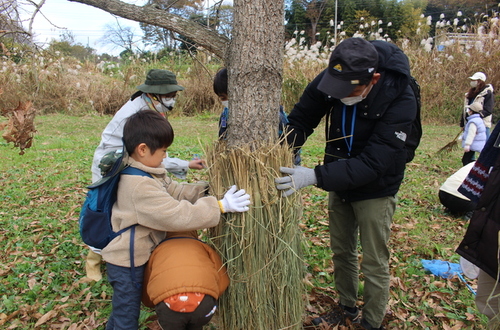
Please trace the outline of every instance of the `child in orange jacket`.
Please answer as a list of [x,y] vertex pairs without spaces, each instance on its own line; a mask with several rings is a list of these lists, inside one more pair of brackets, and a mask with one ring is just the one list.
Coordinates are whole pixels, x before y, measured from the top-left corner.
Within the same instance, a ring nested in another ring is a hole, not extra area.
[[158,316],[158,321],[163,330],[179,330],[183,329],[200,330],[210,321],[217,308],[217,300],[229,285],[229,278],[221,259],[214,249],[198,239],[196,230],[186,232],[169,232],[165,240],[155,248],[147,264],[144,275],[143,296],[143,303],[149,307],[154,307]]

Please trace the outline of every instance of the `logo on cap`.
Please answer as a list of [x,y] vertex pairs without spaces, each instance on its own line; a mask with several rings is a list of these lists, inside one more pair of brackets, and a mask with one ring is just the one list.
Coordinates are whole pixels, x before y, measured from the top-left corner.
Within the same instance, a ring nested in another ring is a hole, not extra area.
[[338,64],[337,64],[332,68],[335,70],[339,72],[342,72],[342,67],[340,63]]

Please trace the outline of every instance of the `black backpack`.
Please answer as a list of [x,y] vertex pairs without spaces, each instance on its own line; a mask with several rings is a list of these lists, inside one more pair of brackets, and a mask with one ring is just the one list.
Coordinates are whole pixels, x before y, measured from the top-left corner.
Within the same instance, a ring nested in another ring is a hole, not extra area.
[[407,151],[407,156],[406,163],[412,161],[415,155],[415,151],[419,144],[423,133],[422,129],[421,120],[421,97],[420,86],[414,77],[410,76],[409,84],[413,91],[416,99],[417,107],[417,113],[415,119],[412,124],[411,132],[407,138],[405,144]]

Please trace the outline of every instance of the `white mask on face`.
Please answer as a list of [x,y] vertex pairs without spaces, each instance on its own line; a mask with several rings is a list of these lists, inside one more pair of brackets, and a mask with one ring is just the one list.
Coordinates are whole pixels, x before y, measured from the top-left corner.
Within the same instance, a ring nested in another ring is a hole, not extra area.
[[168,111],[172,110],[175,104],[175,98],[169,97],[165,97],[160,99],[162,100],[161,103],[167,108],[167,112]]
[[221,104],[226,108],[228,108],[228,100],[224,100],[226,101],[221,101]]
[[[371,90],[371,89],[373,85],[370,85],[365,88],[361,94],[357,96],[347,97],[340,99],[340,101],[344,104],[348,106],[351,106],[356,104],[360,102],[365,99]],[[365,91],[369,88],[368,92],[367,92]],[[366,92],[366,95],[364,95],[365,93]]]
[[477,80],[474,80],[470,81],[470,86],[473,88],[477,87]]

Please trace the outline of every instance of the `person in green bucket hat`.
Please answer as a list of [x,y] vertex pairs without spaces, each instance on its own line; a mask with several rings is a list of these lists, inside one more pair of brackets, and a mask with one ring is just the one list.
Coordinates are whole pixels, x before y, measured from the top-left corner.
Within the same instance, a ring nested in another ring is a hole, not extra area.
[[[142,95],[146,95],[145,98],[148,105],[152,110],[155,110],[161,113],[165,113],[172,110],[175,103],[176,92],[184,90],[184,87],[178,85],[175,74],[167,70],[151,69],[148,73],[144,84],[137,86],[138,91],[131,97]],[[150,102],[155,101],[157,102]]]
[[[128,101],[117,111],[102,133],[100,142],[94,153],[92,167],[92,182],[96,182],[102,178],[102,168],[101,162],[107,154],[121,152],[123,148],[123,128],[128,118],[139,111],[147,109],[155,110],[165,116],[170,111],[174,108],[176,93],[185,89],[177,83],[176,75],[171,71],[159,69],[151,69],[147,74],[145,82],[137,87],[138,91],[134,93]],[[206,162],[202,159],[194,159],[190,161],[183,160],[176,158],[171,158],[167,156],[162,163],[169,172],[179,179],[185,179],[189,169],[203,169]],[[100,251],[91,247],[86,262],[86,273],[88,278],[98,281],[102,278],[100,267],[101,263]]]

